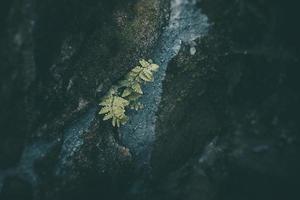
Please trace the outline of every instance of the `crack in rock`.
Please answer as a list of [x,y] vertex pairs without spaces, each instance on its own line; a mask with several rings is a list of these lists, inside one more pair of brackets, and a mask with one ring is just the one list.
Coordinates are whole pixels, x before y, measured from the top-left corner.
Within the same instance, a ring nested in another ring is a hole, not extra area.
[[151,155],[152,145],[155,139],[156,115],[161,98],[162,92],[162,83],[165,77],[168,64],[172,58],[178,54],[182,43],[187,43],[194,47],[194,40],[206,34],[209,26],[207,16],[203,14],[199,8],[197,8],[195,0],[171,0],[171,9],[169,24],[164,30],[152,57],[153,61],[160,66],[159,70],[154,77],[154,82],[146,85],[143,87],[144,94],[139,101],[145,106],[143,110],[135,112],[133,111],[129,113],[129,119],[128,123],[121,127],[119,130],[123,144],[130,149],[134,157],[136,163],[137,169],[140,169],[145,172],[149,171],[149,162]]
[[57,166],[56,173],[56,175],[61,175],[65,174],[67,170],[72,164],[72,158],[74,154],[78,151],[83,144],[84,143],[82,135],[88,130],[91,125],[92,121],[95,119],[95,115],[97,108],[96,106],[93,106],[87,110],[79,119],[75,121],[68,127],[64,130],[64,139],[59,157],[59,162]]
[[[206,34],[209,26],[207,16],[203,14],[195,5],[195,0],[171,0],[171,9],[170,20],[161,37],[152,58],[154,62],[160,65],[159,71],[155,75],[155,81],[147,85],[143,88],[144,92],[141,102],[145,107],[142,111],[129,113],[130,120],[127,124],[119,129],[122,137],[121,140],[132,152],[135,158],[138,169],[148,167],[151,154],[151,146],[155,139],[155,129],[156,113],[161,99],[162,89],[162,82],[166,74],[166,70],[169,62],[173,57],[177,55],[180,49],[182,42],[192,45],[194,40]],[[56,171],[56,175],[63,175],[72,164],[71,158],[83,143],[82,136],[88,129],[95,118],[96,106],[93,106],[77,120],[65,128],[64,135],[64,140],[62,146]],[[45,142],[47,141],[40,141],[26,147],[23,152],[19,165],[14,168],[6,170],[0,170],[0,191],[2,190],[3,182],[6,177],[16,175],[22,177],[31,182],[33,186],[37,185],[38,179],[33,166],[35,161],[48,153],[53,146],[60,141]]]
[[[81,114],[80,118],[69,125],[64,129],[64,137],[62,145],[61,150],[56,168],[56,175],[64,175],[66,171],[72,164],[71,158],[74,154],[80,147],[83,143],[83,139],[82,136],[88,129],[95,118],[96,106],[91,106],[82,116]],[[34,171],[34,165],[35,161],[43,157],[50,151],[52,147],[60,142],[60,138],[55,141],[50,142],[44,141],[39,141],[25,147],[22,156],[18,165],[14,168],[6,170],[0,170],[0,193],[3,186],[3,182],[6,177],[13,176],[18,176],[27,180],[31,183],[34,188],[37,184],[38,186],[39,179],[37,175]]]
[[18,165],[14,168],[9,169],[5,170],[0,170],[0,190],[1,192],[3,186],[3,182],[6,177],[13,176],[18,176],[24,179],[29,181],[32,185],[34,187],[36,186],[39,180],[37,175],[34,171],[34,164],[37,159],[44,157],[49,150],[56,144],[56,141],[48,143],[41,141],[40,141],[26,147],[25,148],[23,152],[22,156]]

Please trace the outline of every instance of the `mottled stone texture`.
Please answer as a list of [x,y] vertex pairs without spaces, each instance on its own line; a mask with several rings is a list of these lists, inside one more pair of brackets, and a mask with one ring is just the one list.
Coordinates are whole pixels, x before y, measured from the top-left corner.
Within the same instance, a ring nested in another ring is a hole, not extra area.
[[[64,129],[79,118],[90,106],[95,106],[105,92],[137,62],[141,57],[148,58],[160,34],[168,9],[168,2],[156,0],[129,0],[125,1],[109,0],[89,0],[85,1],[77,0],[48,0],[44,1],[34,0],[0,1],[0,106],[0,185],[1,189],[0,199],[30,199],[83,199],[87,194],[91,198],[99,199],[98,194],[112,198],[121,195],[123,186],[129,175],[126,171],[130,162],[130,154],[128,150],[118,144],[118,137],[110,125],[99,120],[96,113],[91,126],[82,137],[83,145],[74,152],[70,150],[72,165],[63,176],[56,176],[62,145],[64,141]],[[25,148],[31,145],[40,144],[40,141],[51,146],[33,162],[29,170],[34,172],[38,180],[27,180],[27,176],[21,176],[24,170],[18,165]],[[21,193],[26,189],[26,195],[14,195]],[[31,186],[33,181],[35,185]]]
[[195,55],[191,56],[189,45],[182,49],[178,56],[170,63],[164,85],[163,100],[160,107],[158,124],[156,145],[152,157],[152,162],[154,173],[153,189],[147,199],[229,199],[233,200],[244,199],[296,199],[300,197],[297,189],[300,176],[299,169],[300,165],[299,126],[300,97],[299,90],[300,85],[299,72],[300,28],[296,25],[299,18],[299,13],[296,8],[296,3],[289,3],[281,1],[221,1],[202,0],[198,4],[208,16],[213,24],[209,34],[197,42]]
[[[56,174],[65,135],[65,128],[82,116],[87,109],[96,105],[100,97],[142,57],[150,57],[167,19],[169,4],[168,0],[29,0],[1,0],[0,5],[0,200],[69,200],[95,199],[180,200],[266,200],[299,199],[300,162],[299,158],[300,148],[299,133],[300,119],[298,115],[300,111],[300,81],[299,76],[300,28],[298,24],[300,16],[296,1],[264,0],[198,0],[196,5],[208,16],[211,26],[208,35],[196,41],[196,52],[184,43],[179,53],[169,64],[163,86],[162,100],[157,114],[156,139],[151,158],[152,176],[139,185],[133,180],[140,180],[134,172],[130,150],[120,144],[117,131],[97,117],[91,121],[91,125],[81,136],[82,145],[72,152],[66,174]],[[19,164],[26,147],[42,143],[49,144],[49,148],[34,161],[30,169],[23,169]],[[37,179],[23,175],[18,170],[33,171]]]

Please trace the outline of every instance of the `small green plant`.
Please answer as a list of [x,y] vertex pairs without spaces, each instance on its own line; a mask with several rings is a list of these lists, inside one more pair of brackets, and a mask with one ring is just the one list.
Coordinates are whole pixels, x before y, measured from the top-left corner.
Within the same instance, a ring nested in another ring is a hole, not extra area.
[[124,124],[127,122],[128,118],[125,113],[127,107],[137,110],[141,109],[143,106],[138,100],[143,94],[141,85],[147,82],[153,81],[153,73],[157,71],[159,67],[158,65],[153,63],[151,60],[147,61],[143,59],[139,61],[139,65],[135,67],[127,74],[123,80],[119,81],[117,85],[113,86],[103,98],[99,105],[102,107],[99,113],[104,115],[103,120],[107,120],[112,119],[112,124],[115,128],[115,126],[120,127],[120,124]]

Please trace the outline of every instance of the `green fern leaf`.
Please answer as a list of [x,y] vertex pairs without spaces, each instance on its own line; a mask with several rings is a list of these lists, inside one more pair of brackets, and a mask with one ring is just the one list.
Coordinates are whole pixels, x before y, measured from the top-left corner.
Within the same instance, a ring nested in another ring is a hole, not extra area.
[[109,113],[105,115],[103,119],[105,121],[114,117],[113,116],[111,113]]
[[150,63],[143,59],[139,61],[140,65],[145,68],[147,68],[150,64]]
[[99,112],[99,114],[104,114],[110,112],[111,108],[109,107],[102,107],[102,108]]
[[133,91],[139,94],[143,94],[141,87],[139,83],[134,83],[132,86]]
[[125,79],[118,82],[118,85],[114,86],[108,91],[106,96],[102,100],[99,104],[103,107],[100,109],[99,114],[104,115],[103,120],[107,120],[112,119],[112,125],[113,127],[117,126],[118,127],[122,124],[124,124],[129,120],[125,113],[126,109],[128,106],[133,109],[138,110],[144,107],[141,103],[137,102],[143,93],[141,86],[142,83],[153,81],[153,72],[157,71],[159,67],[158,65],[153,63],[152,60],[147,61],[143,59],[139,61],[140,66],[134,67],[125,77]]
[[122,96],[122,97],[126,97],[130,95],[131,93],[132,95],[132,89],[131,88],[127,88],[123,91]]
[[159,68],[160,67],[156,64],[151,64],[149,67],[150,70],[154,72],[156,72]]
[[144,69],[142,73],[140,75],[141,79],[142,79],[147,82],[153,81],[153,75],[151,71],[147,69]]

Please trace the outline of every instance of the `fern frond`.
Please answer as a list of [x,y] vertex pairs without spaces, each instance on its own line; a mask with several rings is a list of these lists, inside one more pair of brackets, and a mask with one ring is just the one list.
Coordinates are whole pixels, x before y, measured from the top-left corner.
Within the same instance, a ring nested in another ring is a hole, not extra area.
[[152,60],[147,61],[143,59],[139,61],[140,66],[135,67],[126,75],[124,80],[119,81],[118,85],[111,88],[106,95],[99,104],[103,107],[100,109],[99,114],[104,115],[103,120],[107,120],[112,119],[112,125],[118,127],[122,124],[125,124],[127,122],[128,118],[125,113],[126,109],[128,106],[133,109],[138,110],[144,107],[143,105],[136,101],[141,97],[143,93],[142,89],[141,84],[148,82],[153,81],[153,73],[158,70],[159,66],[151,61]]
[[113,93],[111,93],[111,94],[103,99],[103,101],[99,104],[103,106],[99,112],[99,114],[104,114],[104,116],[103,120],[107,120],[112,119],[112,125],[115,126],[120,126],[120,123],[124,123],[126,121],[127,117],[125,114],[125,107],[129,105],[129,101],[121,97],[117,96]]

